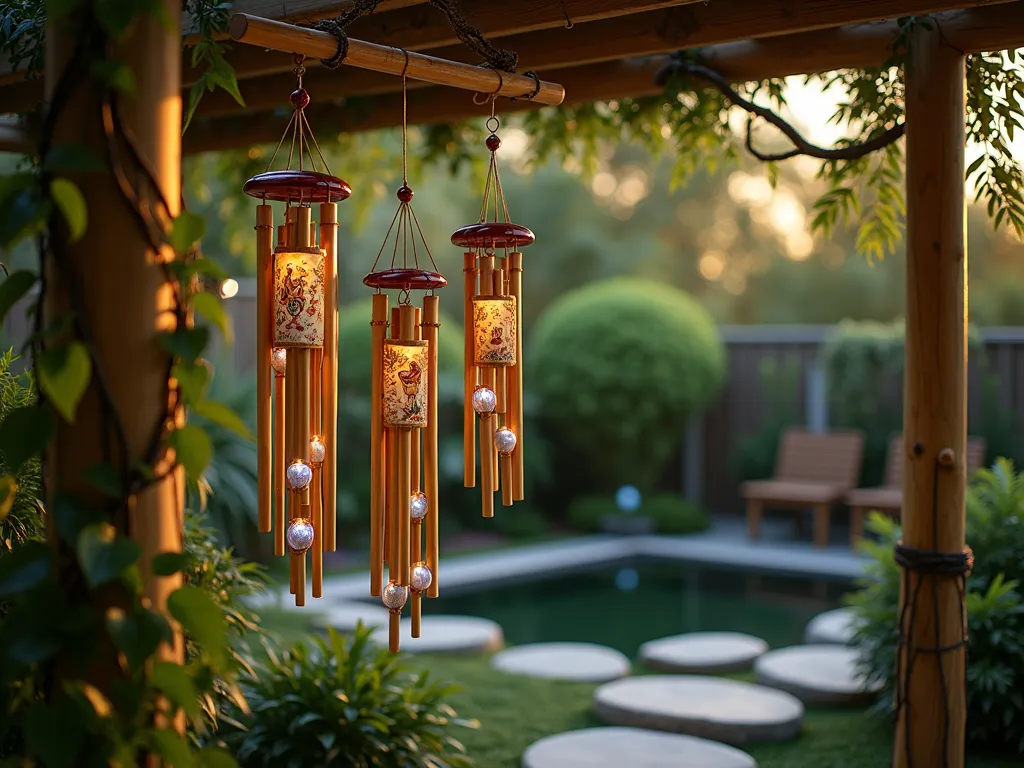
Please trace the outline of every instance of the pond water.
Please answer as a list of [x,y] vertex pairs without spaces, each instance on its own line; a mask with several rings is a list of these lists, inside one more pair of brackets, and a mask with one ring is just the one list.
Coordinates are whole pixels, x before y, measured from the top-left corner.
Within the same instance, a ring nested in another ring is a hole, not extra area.
[[682,564],[641,564],[613,565],[597,571],[558,576],[550,579],[424,601],[424,613],[473,615],[492,619],[502,626],[508,644],[561,641],[586,641],[613,647],[634,658],[641,643],[673,634],[697,631],[736,631],[762,637],[772,648],[801,643],[806,623],[816,614],[839,606],[841,596],[852,588],[848,582],[762,575]]

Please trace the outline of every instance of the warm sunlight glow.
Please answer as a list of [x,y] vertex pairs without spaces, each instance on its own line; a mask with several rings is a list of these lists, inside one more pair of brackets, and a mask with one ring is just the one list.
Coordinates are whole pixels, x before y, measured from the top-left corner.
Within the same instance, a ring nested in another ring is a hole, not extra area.
[[529,145],[529,137],[522,129],[516,128],[511,128],[501,132],[501,154],[513,162],[515,162],[522,158]]
[[814,245],[813,237],[806,230],[796,230],[786,235],[783,241],[787,257],[794,261],[804,261],[809,258],[813,251]]
[[772,197],[768,209],[769,222],[775,231],[780,234],[786,234],[796,231],[803,231],[806,219],[806,209],[793,193],[785,189],[777,189]]
[[237,295],[239,288],[238,282],[235,279],[229,278],[220,283],[219,292],[221,297],[225,299],[231,298]]
[[599,197],[605,198],[609,197],[615,192],[618,182],[614,175],[605,171],[596,174],[592,181],[592,192]]
[[646,173],[639,169],[631,169],[619,183],[614,195],[615,202],[621,205],[632,207],[636,205],[647,196],[649,189],[648,178]]
[[727,189],[730,197],[736,203],[752,207],[760,207],[768,204],[772,197],[773,190],[767,178],[761,175],[754,175],[741,171],[734,171],[729,177]]
[[699,261],[698,267],[701,274],[706,280],[712,281],[716,281],[720,279],[723,273],[725,266],[725,254],[719,251],[707,251],[701,257]]

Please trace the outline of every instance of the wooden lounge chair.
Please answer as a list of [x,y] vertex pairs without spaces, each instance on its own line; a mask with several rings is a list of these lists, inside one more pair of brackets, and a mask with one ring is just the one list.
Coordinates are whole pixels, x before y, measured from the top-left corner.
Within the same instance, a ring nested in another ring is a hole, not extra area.
[[[896,434],[890,440],[887,453],[884,484],[879,487],[854,489],[846,495],[845,502],[850,508],[850,535],[851,547],[856,547],[863,534],[863,524],[865,512],[875,510],[899,517],[902,505],[903,442],[902,435]],[[966,464],[968,472],[982,466],[985,460],[986,444],[984,438],[968,437],[966,448]]]
[[815,547],[825,547],[828,543],[831,507],[856,485],[860,474],[864,439],[862,433],[855,431],[815,433],[794,427],[782,436],[773,479],[747,482],[742,487],[742,495],[746,499],[747,511],[748,538],[757,539],[765,507],[790,510],[813,509],[813,536]]

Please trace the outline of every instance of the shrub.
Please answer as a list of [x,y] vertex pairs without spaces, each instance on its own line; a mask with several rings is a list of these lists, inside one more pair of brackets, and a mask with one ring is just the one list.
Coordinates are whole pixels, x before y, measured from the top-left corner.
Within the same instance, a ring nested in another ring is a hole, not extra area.
[[[45,520],[39,501],[41,490],[41,462],[38,456],[23,464],[14,479],[17,489],[9,510],[6,515],[0,514],[0,556],[26,541],[41,540],[45,534]],[[34,380],[30,370],[19,374],[12,371],[12,366],[19,358],[10,349],[0,355],[0,423],[4,420],[11,411],[34,403],[36,399]],[[7,477],[11,473],[6,461],[0,456],[0,477]],[[0,616],[3,612],[3,602],[0,600]]]
[[[1013,578],[1024,571],[1024,473],[1017,474],[1012,463],[1000,458],[991,469],[975,472],[967,494],[967,541],[975,554],[975,566],[967,584],[966,604],[969,636],[967,680],[968,740],[974,747],[1024,752],[1024,601]],[[879,535],[880,542],[865,541],[862,547],[870,556],[868,572],[857,592],[847,598],[860,623],[855,638],[864,672],[885,684],[880,706],[887,707],[891,704],[895,656],[898,640],[898,605],[901,573],[892,559],[892,547],[901,535],[898,524],[885,516],[871,515],[867,527]]]
[[672,451],[681,441],[683,421],[715,397],[724,376],[724,349],[708,314],[687,295],[669,286],[637,278],[615,278],[572,291],[553,303],[539,319],[528,341],[527,368],[547,422],[559,430],[570,448],[578,452],[593,470],[593,481],[607,491],[628,482],[646,491],[655,483]]
[[[709,524],[708,515],[704,509],[678,496],[663,494],[644,498],[638,511],[629,514],[633,517],[649,519],[656,532],[666,534],[684,534],[697,532],[706,529]],[[576,530],[594,532],[603,530],[603,522],[607,517],[625,515],[618,508],[613,498],[605,496],[582,496],[573,500],[569,507],[569,524]]]
[[276,768],[281,765],[300,768],[457,768],[471,765],[461,746],[449,733],[451,725],[477,727],[475,722],[460,720],[444,701],[457,689],[429,680],[426,672],[410,668],[406,659],[370,643],[370,631],[361,626],[346,639],[330,629],[328,639],[312,638],[312,645],[301,643],[283,653],[271,652],[266,662],[243,676],[242,687],[250,713],[230,705],[226,708],[221,735],[242,768]]

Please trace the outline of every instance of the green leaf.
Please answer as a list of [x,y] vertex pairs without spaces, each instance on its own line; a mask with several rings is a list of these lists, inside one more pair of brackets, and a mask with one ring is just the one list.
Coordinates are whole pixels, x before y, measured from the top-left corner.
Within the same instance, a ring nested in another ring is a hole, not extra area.
[[173,636],[165,618],[159,614],[143,609],[139,609],[129,614],[119,611],[111,611],[106,620],[107,629],[117,649],[124,655],[131,670],[140,670],[156,652],[162,642],[170,642]]
[[170,433],[168,440],[169,444],[175,451],[177,460],[185,469],[187,474],[193,479],[197,479],[201,477],[212,456],[213,449],[211,440],[207,433],[199,427],[192,425],[187,425]]
[[10,511],[17,493],[18,487],[17,483],[14,477],[10,475],[0,477],[0,522],[4,519]]
[[113,526],[105,523],[88,525],[79,533],[77,548],[79,564],[88,583],[93,588],[117,579],[132,565],[138,561],[141,550],[136,542],[123,536],[118,536]]
[[182,552],[164,552],[155,556],[152,561],[152,570],[155,575],[160,576],[169,576],[187,569],[191,567],[192,559],[189,554]]
[[205,72],[192,86],[189,92],[189,96],[183,119],[182,133],[184,134],[188,128],[205,91],[207,86],[207,81]]
[[221,299],[210,292],[198,292],[192,296],[195,311],[215,325],[221,332],[227,342],[231,343],[232,331],[230,319],[224,309]]
[[98,490],[111,497],[116,498],[121,496],[123,492],[122,481],[116,469],[108,463],[99,463],[90,466],[83,470],[83,479]]
[[40,455],[50,439],[54,428],[53,412],[45,406],[26,406],[10,411],[0,425],[0,452],[9,470],[16,473],[25,461]]
[[29,542],[14,549],[0,558],[0,598],[6,597],[28,591],[43,583],[49,576],[52,560],[52,552],[49,547],[40,542]]
[[187,586],[174,591],[168,598],[168,609],[171,614],[192,637],[205,654],[209,656],[212,665],[219,668],[224,664],[227,644],[227,625],[223,611],[202,588]]
[[150,674],[150,680],[153,685],[164,694],[171,703],[185,712],[186,716],[194,720],[199,718],[201,713],[199,702],[199,695],[193,680],[188,674],[183,666],[169,662],[159,662],[154,665]]
[[83,236],[87,227],[87,208],[85,199],[79,187],[68,179],[58,178],[52,181],[50,185],[50,194],[67,223],[71,242],[75,242]]
[[204,747],[197,756],[199,765],[203,768],[238,768],[238,765],[234,757],[229,753],[216,747]]
[[4,321],[14,305],[32,289],[38,279],[36,275],[26,270],[20,270],[13,273],[0,284],[0,324]]
[[37,759],[44,768],[75,768],[80,764],[78,759],[85,731],[82,715],[74,701],[68,698],[56,698],[51,705],[41,700],[33,702],[24,715],[24,733],[27,750],[30,756]]
[[149,741],[152,751],[163,759],[164,763],[172,768],[192,768],[195,764],[190,746],[185,737],[170,729],[159,729],[151,732]]
[[181,214],[174,220],[169,237],[169,241],[174,250],[180,254],[186,254],[204,234],[206,225],[205,220],[202,216],[186,212]]
[[209,340],[209,329],[202,327],[197,328],[180,328],[171,333],[160,333],[160,340],[162,345],[168,352],[186,362],[191,362],[198,358],[206,347]]
[[89,385],[91,374],[91,361],[86,347],[80,342],[74,341],[64,346],[47,349],[36,357],[36,371],[41,390],[60,415],[69,423],[74,423],[76,410]]
[[186,405],[192,405],[199,402],[204,398],[209,382],[209,367],[202,363],[179,363],[172,367],[171,375],[176,381]]
[[66,143],[52,147],[47,153],[41,166],[50,173],[87,172],[102,172],[107,169],[102,160],[88,148],[82,145],[74,143]]
[[246,439],[252,439],[251,433],[245,422],[227,405],[215,401],[205,400],[195,404],[192,408],[192,413],[231,431]]

